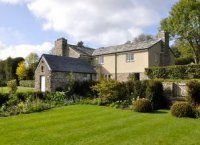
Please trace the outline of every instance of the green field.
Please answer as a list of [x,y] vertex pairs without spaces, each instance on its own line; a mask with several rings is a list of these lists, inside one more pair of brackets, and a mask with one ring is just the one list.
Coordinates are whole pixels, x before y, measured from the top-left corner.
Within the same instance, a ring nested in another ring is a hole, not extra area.
[[36,113],[5,118],[0,118],[0,144],[3,145],[200,145],[200,119],[179,119],[171,116],[171,114],[167,111],[159,111],[161,112],[147,114],[143,113],[136,113],[126,110],[120,110],[104,107],[85,105],[75,105],[71,106],[63,107],[45,111],[47,112]]
[[[18,87],[17,93],[18,92],[34,92],[34,88],[22,87]],[[8,93],[9,91],[8,87],[0,87],[0,93]]]

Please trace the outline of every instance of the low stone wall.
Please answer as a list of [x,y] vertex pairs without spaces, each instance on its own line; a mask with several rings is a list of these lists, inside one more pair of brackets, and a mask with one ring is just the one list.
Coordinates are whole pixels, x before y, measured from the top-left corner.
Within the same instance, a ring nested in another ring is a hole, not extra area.
[[178,83],[168,82],[164,82],[163,85],[164,90],[165,94],[169,97],[179,98],[180,97],[186,97],[187,95],[187,88],[186,83]]

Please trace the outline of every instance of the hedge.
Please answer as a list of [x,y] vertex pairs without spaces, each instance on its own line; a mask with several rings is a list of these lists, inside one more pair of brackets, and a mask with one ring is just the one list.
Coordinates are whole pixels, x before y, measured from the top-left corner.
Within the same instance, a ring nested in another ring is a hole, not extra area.
[[34,88],[35,83],[34,80],[22,80],[19,82],[20,86],[25,87],[29,87]]
[[148,77],[152,79],[158,79],[156,78],[163,79],[199,79],[200,77],[200,65],[174,65],[176,66],[159,67],[153,67],[145,69],[145,71]]
[[188,102],[192,104],[193,105],[199,105],[200,103],[200,82],[195,81],[191,81],[187,83],[187,91],[188,93],[187,98]]

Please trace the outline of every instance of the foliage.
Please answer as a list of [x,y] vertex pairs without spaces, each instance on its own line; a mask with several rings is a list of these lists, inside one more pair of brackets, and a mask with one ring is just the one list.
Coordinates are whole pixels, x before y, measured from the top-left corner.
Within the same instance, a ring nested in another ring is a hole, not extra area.
[[140,34],[142,35],[137,36],[139,37],[134,38],[133,42],[137,42],[135,43],[142,42],[152,40],[154,39],[152,35]]
[[132,73],[130,74],[128,79],[131,81],[138,81],[139,80],[138,73]]
[[139,99],[135,101],[134,100],[133,105],[134,111],[139,112],[152,112],[153,110],[151,103],[148,99]]
[[4,104],[9,100],[9,93],[0,93],[0,107]]
[[200,40],[199,42],[200,34],[199,28],[200,22],[200,13],[199,9],[200,5],[200,1],[198,0],[181,0],[173,6],[171,11],[169,17],[161,21],[161,29],[166,30],[164,31],[170,32],[171,35],[177,37],[182,40],[186,42],[191,48],[193,53],[193,56],[196,64],[200,62]]
[[93,98],[95,99],[85,98],[87,99],[82,99],[77,103],[82,104],[96,105],[101,105],[102,103],[100,98]]
[[152,104],[152,106],[154,110],[159,109],[167,108],[168,102],[168,101],[164,95],[164,92],[162,83],[160,81],[156,81],[152,80],[150,81],[149,81],[147,86],[146,93],[146,97]]
[[75,77],[73,73],[71,71],[68,75],[67,73],[67,79],[66,92],[67,96],[71,97],[72,96],[73,98],[74,92],[73,94],[74,90],[74,87],[73,89],[75,82]]
[[53,92],[51,93],[46,93],[45,99],[49,101],[51,104],[58,105],[63,105],[68,104],[68,100],[66,95],[65,92]]
[[21,61],[18,65],[16,72],[17,75],[19,80],[23,80],[26,79],[27,76],[26,65],[24,61],[22,63]]
[[189,103],[185,102],[177,102],[173,104],[171,108],[171,114],[176,117],[186,117],[195,118],[196,116],[196,111],[194,109]]
[[4,83],[7,79],[7,81],[13,79],[17,79],[16,70],[17,67],[19,62],[23,61],[24,59],[20,57],[14,58],[8,57],[6,60],[2,61],[0,61],[0,79],[2,74],[2,76]]
[[117,97],[118,91],[117,93],[118,88],[119,82],[118,82],[115,80],[108,80],[102,79],[99,83],[92,87],[94,91],[97,91],[99,96],[102,100],[103,101],[107,103],[118,101],[117,98],[118,100],[118,95]]
[[185,57],[187,58],[176,58],[175,61],[175,65],[186,65],[190,64],[194,62],[194,59],[190,57]]
[[188,94],[187,99],[191,104],[195,105],[199,105],[200,103],[200,82],[195,81],[191,81],[187,83],[187,90]]
[[129,100],[123,100],[125,101],[120,101],[114,102],[110,104],[110,107],[122,109],[125,109],[129,108],[131,104]]
[[93,98],[98,95],[97,94],[96,92],[92,90],[92,86],[96,85],[98,83],[94,81],[80,81],[82,82],[78,81],[75,81],[73,87],[73,94],[80,96],[82,98]]
[[19,83],[21,87],[29,87],[34,88],[35,84],[35,81],[33,80],[21,80]]
[[39,58],[37,54],[35,53],[30,53],[25,59],[25,60],[29,67],[30,66],[31,67],[33,65],[37,65],[37,64],[39,60]]
[[200,78],[200,65],[177,65],[175,66],[159,67],[153,67],[145,69],[145,71],[148,77],[152,79],[158,79],[156,78],[165,79],[189,79],[193,78],[198,79]]
[[9,87],[9,93],[15,93],[17,90],[17,84],[16,80],[12,80],[7,82],[7,86]]
[[39,58],[37,54],[35,53],[30,53],[25,59],[26,63],[28,64],[27,69],[27,79],[33,80],[34,78],[34,73],[39,61]]

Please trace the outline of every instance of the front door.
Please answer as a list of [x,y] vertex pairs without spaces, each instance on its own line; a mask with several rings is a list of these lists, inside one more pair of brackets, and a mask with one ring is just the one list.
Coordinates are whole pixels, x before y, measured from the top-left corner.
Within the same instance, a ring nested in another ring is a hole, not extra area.
[[41,92],[45,92],[46,90],[45,85],[46,87],[45,82],[45,76],[41,76],[40,80],[41,78],[40,83],[41,81]]

